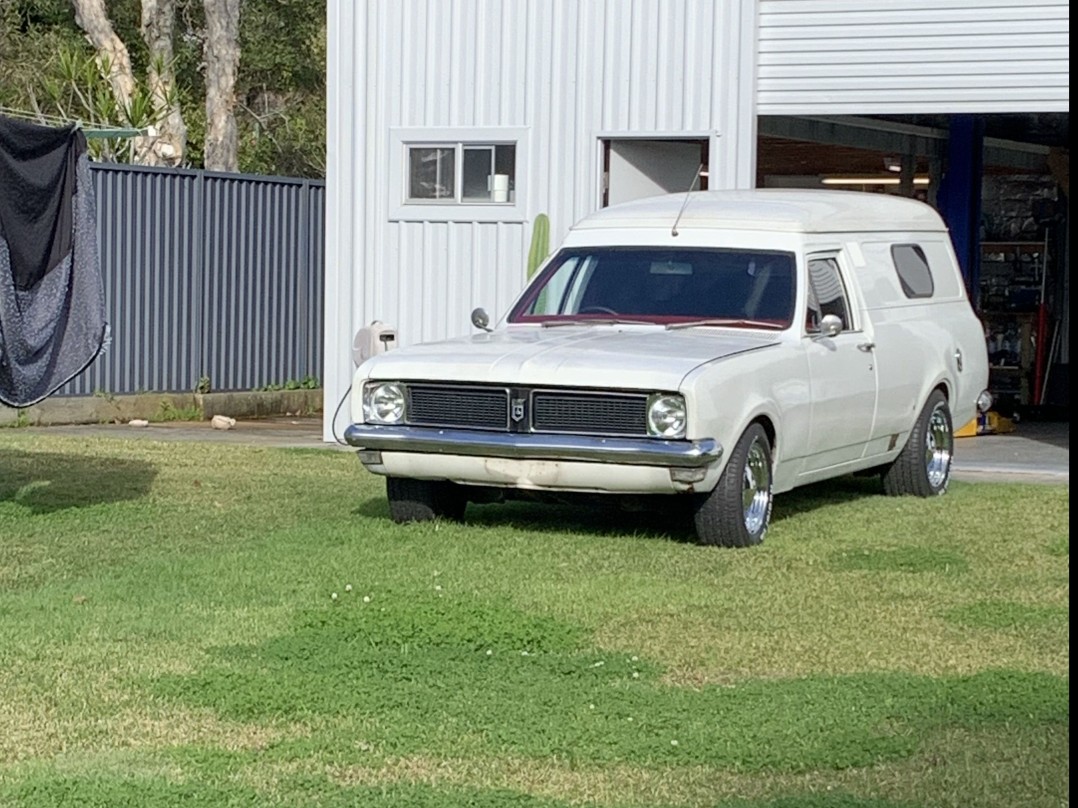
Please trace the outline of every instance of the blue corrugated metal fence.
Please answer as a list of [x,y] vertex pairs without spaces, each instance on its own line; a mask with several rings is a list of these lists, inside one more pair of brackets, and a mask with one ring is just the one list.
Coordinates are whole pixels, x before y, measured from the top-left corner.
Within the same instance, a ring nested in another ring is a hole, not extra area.
[[95,163],[92,168],[96,197],[101,260],[112,338],[110,347],[88,370],[60,390],[58,395],[117,394],[150,391],[191,392],[205,376],[214,391],[245,390],[321,374],[322,360],[325,186],[320,181]]

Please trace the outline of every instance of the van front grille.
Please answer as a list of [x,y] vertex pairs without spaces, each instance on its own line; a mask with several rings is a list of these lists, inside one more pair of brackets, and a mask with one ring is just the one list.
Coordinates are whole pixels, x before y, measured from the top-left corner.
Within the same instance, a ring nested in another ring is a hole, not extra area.
[[407,407],[406,423],[421,426],[547,433],[610,436],[647,436],[647,394],[592,391],[511,388],[505,387],[406,383]]
[[647,434],[646,414],[647,410],[647,396],[638,394],[627,394],[583,393],[556,391],[535,391],[532,397],[532,430],[538,432],[588,434],[622,436],[643,436]]
[[508,430],[508,391],[503,388],[469,387],[431,385],[407,385],[407,423],[420,426],[458,427],[499,430]]

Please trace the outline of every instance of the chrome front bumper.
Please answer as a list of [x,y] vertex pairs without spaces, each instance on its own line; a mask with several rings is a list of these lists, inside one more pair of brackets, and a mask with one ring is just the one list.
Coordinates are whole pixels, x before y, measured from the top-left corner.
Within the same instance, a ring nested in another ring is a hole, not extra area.
[[522,433],[510,433],[442,428],[353,424],[345,430],[345,442],[358,449],[394,452],[460,455],[532,460],[553,460],[683,468],[699,468],[707,466],[721,458],[723,450],[716,440],[708,438],[692,441]]

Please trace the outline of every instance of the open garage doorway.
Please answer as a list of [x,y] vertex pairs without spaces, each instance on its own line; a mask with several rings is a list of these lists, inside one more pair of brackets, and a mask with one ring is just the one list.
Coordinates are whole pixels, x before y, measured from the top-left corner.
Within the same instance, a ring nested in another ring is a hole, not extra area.
[[992,370],[990,384],[1001,414],[1014,417],[1063,416],[1069,407],[1069,112],[947,115],[796,116],[761,116],[758,120],[757,187],[838,188],[911,196],[935,205],[947,221],[966,276],[971,301],[984,323]]
[[707,190],[708,139],[673,139],[621,138],[601,140],[603,172],[601,207],[665,193],[687,192],[690,188]]

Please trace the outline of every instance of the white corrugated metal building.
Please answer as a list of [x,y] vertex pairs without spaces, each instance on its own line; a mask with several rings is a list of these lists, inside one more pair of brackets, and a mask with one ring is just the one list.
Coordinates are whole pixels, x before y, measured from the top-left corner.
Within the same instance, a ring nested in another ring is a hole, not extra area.
[[[763,184],[757,157],[764,134],[835,146],[867,145],[878,151],[906,147],[901,182],[912,183],[916,155],[945,156],[941,132],[914,116],[999,113],[1069,114],[1069,7],[1066,0],[890,0],[482,0],[329,0],[325,434],[352,374],[352,335],[375,319],[394,326],[401,345],[467,333],[471,308],[483,305],[498,319],[522,287],[535,217],[548,215],[552,249],[575,220],[605,204],[654,192],[688,189],[703,162],[710,188],[743,188]],[[984,147],[1010,161],[1043,161],[1048,147],[989,138]]]

